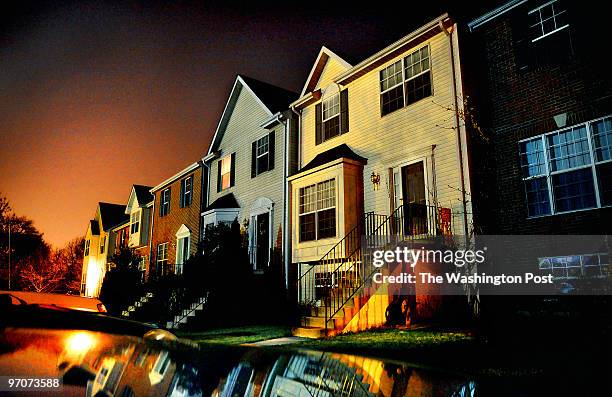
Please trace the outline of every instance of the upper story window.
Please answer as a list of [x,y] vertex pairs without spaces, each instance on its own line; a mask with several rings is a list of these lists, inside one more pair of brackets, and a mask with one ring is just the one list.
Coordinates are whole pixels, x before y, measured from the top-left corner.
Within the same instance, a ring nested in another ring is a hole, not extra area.
[[104,254],[105,250],[106,240],[106,236],[102,236],[100,242],[100,251],[99,249],[100,254]]
[[217,186],[217,191],[220,192],[231,187],[235,185],[235,152],[230,155],[226,156],[218,161]]
[[567,11],[566,9],[560,0],[552,0],[528,12],[530,33],[532,42],[537,41],[549,35],[566,28],[569,26],[567,19]]
[[299,238],[300,242],[309,241],[332,237],[336,237],[336,202],[335,179],[331,179],[326,181],[301,188],[299,192]]
[[164,216],[170,213],[170,209],[171,193],[171,189],[172,188],[168,187],[161,192],[160,197],[160,216]]
[[530,217],[560,213],[612,205],[612,123],[612,117],[607,117],[580,125],[528,139],[519,143],[522,173],[526,194],[528,213]]
[[192,203],[193,193],[193,174],[181,180],[180,208],[188,206]]
[[251,177],[254,177],[262,173],[274,169],[274,157],[275,135],[273,131],[263,137],[252,143]]
[[90,240],[86,240],[85,242],[84,249],[84,256],[88,256],[89,255],[90,247]]
[[432,95],[430,58],[428,45],[426,45],[380,71],[380,93],[381,115],[385,115],[424,98]]
[[315,108],[315,120],[316,128],[315,139],[317,145],[327,140],[348,132],[349,125],[348,114],[348,90],[344,89],[337,94],[335,94],[321,101]]
[[141,214],[140,210],[135,212],[131,213],[130,218],[130,234],[134,234],[139,232],[140,228],[139,229],[140,224]]

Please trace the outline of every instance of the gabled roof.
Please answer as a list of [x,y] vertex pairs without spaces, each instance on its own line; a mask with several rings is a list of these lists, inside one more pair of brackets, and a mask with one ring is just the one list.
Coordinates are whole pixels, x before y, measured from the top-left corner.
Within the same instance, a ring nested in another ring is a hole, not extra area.
[[349,146],[345,144],[340,145],[320,153],[312,159],[309,163],[299,170],[300,173],[317,167],[328,163],[341,158],[345,158],[357,161],[367,165],[367,159],[363,157],[356,154]]
[[269,116],[289,108],[289,104],[298,98],[298,94],[276,86],[242,75],[238,75],[235,81],[223,112],[218,124],[207,154],[208,156],[215,151],[221,140],[235,104],[238,99],[240,93],[243,88],[250,92]]
[[328,48],[323,46],[320,51],[311,70],[304,86],[300,95],[300,97],[304,96],[307,93],[313,91],[316,86],[328,60],[332,58],[339,62],[341,64],[347,69],[352,68],[352,65],[347,62]]
[[204,213],[211,210],[216,209],[241,208],[240,207],[232,192],[218,198],[214,201],[207,207],[203,211]]
[[101,222],[103,230],[107,230],[116,225],[125,221],[129,218],[125,213],[125,205],[108,203],[100,202],[99,207]]
[[153,201],[154,199],[154,195],[150,193],[150,191],[153,187],[149,186],[139,185],[133,185],[133,190],[140,206],[143,206]]
[[150,193],[155,192],[168,185],[199,168],[202,164],[201,161],[197,161],[177,173],[154,187],[150,189]]

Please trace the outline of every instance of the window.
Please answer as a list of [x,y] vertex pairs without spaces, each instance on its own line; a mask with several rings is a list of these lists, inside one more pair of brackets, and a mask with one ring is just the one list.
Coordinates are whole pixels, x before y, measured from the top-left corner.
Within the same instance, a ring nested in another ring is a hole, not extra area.
[[432,95],[430,65],[429,46],[424,46],[384,69],[380,71],[380,91],[381,115],[385,115],[424,98]]
[[535,9],[528,12],[529,22],[529,27],[532,43],[545,37],[568,27],[569,25],[567,21],[567,11],[560,0],[554,0],[546,3]]
[[188,206],[192,203],[193,191],[193,176],[188,176],[190,177],[184,178],[181,182],[180,208]]
[[300,189],[299,198],[299,233],[300,241],[309,241],[326,238],[336,237],[336,204],[335,179],[331,179],[320,183],[311,185]]
[[164,216],[168,214],[169,214],[170,210],[171,190],[171,188],[167,188],[162,191],[160,197],[160,216]]
[[539,269],[553,275],[553,278],[558,279],[596,278],[604,277],[608,277],[612,270],[609,261],[609,255],[605,253],[588,254],[538,258]]
[[177,261],[176,259],[177,264],[183,264],[189,259],[190,255],[190,238],[188,237],[177,238]]
[[85,242],[84,251],[84,256],[88,256],[89,255],[90,245],[90,240],[86,240]]
[[252,143],[251,177],[255,177],[262,173],[274,169],[274,157],[275,135],[273,130],[270,133],[257,140]]
[[234,185],[235,161],[235,153],[234,153],[219,160],[218,164],[217,185],[217,192],[227,189]]
[[140,211],[136,211],[136,212],[131,213],[131,217],[130,234],[134,234],[139,232],[139,228],[141,215]]
[[317,145],[327,140],[348,132],[349,125],[348,110],[348,89],[343,89],[338,93],[323,99],[315,108],[316,140]]
[[157,259],[156,257],[157,266],[166,266],[168,263],[168,242],[164,243],[158,244],[157,249]]
[[530,217],[553,214],[612,205],[612,188],[611,184],[612,160],[609,137],[612,131],[612,117],[607,117],[536,137],[519,143],[522,177],[525,187],[528,213]]
[[148,256],[146,255],[142,256],[140,256],[139,264],[138,265],[138,269],[141,271],[146,271],[148,260]]
[[100,254],[104,254],[105,250],[106,240],[106,236],[102,236],[100,242],[100,251],[99,249]]
[[340,103],[339,94],[335,94],[330,98],[322,101],[322,117],[323,139],[324,141],[333,137],[340,135]]

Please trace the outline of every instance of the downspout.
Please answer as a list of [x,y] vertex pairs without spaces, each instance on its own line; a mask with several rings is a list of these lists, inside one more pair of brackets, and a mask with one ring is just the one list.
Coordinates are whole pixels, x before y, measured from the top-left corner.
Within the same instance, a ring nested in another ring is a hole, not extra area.
[[[209,196],[210,188],[210,167],[208,163],[202,159],[203,170],[202,177],[202,184],[204,184],[204,178],[206,178],[206,182],[205,187],[206,185],[206,191],[201,193],[203,196],[201,200],[201,205],[199,217],[200,217],[200,243],[202,242],[204,235],[204,231],[205,226],[203,222],[202,212],[208,205]],[[204,175],[204,167],[206,167],[206,177]],[[199,244],[201,250],[201,244]]]
[[442,20],[439,21],[439,26],[449,39],[449,48],[452,72],[452,92],[455,110],[455,120],[457,132],[457,146],[459,157],[460,172],[461,192],[462,196],[463,216],[465,239],[466,246],[467,246],[469,235],[466,192],[465,187],[465,175],[464,170],[463,147],[461,136],[461,132],[459,111],[456,84],[457,84],[455,62],[455,58],[453,44],[453,40],[454,26],[451,26],[450,31],[447,31],[443,24]]
[[150,276],[151,272],[152,261],[153,255],[153,242],[152,238],[154,226],[154,221],[156,212],[155,211],[155,195],[153,192],[153,204],[151,210],[151,222],[149,236],[149,271],[147,276],[147,280]]
[[285,290],[288,291],[289,287],[289,262],[290,258],[289,253],[290,246],[288,245],[289,237],[288,229],[289,223],[288,187],[289,161],[288,149],[289,147],[290,119],[287,118],[283,121],[279,118],[284,127],[284,153],[283,157],[285,161],[283,172],[283,223],[283,256],[285,279]]
[[[287,194],[285,202],[286,223],[285,228],[287,238],[284,242],[286,246],[285,253],[286,280],[287,290],[289,293],[289,267],[292,260],[291,252],[292,242],[291,238],[292,234],[292,229],[290,224],[289,226],[291,215],[290,211],[291,209],[291,204],[289,201],[289,190],[288,172],[285,181],[285,187]],[[291,112],[296,115],[297,119],[296,143],[297,145],[297,168],[300,169],[302,165],[301,158],[301,120],[302,122],[301,112],[296,111],[294,106],[290,106]],[[287,171],[288,171],[289,161],[289,155],[288,151],[290,134],[287,134],[287,148],[285,154],[287,166]],[[288,119],[286,127],[288,132],[291,132],[291,123]],[[300,271],[298,267],[298,272]]]

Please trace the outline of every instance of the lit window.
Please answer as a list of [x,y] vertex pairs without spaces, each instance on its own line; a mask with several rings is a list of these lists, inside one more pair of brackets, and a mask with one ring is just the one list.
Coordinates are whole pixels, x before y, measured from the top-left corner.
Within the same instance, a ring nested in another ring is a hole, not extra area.
[[168,188],[161,192],[160,201],[160,216],[164,216],[168,214],[170,210],[171,190],[172,189]]
[[139,232],[140,218],[141,215],[139,210],[131,214],[131,221],[130,234],[134,234]]
[[430,65],[429,46],[425,46],[411,53],[401,60],[396,62],[380,71],[380,92],[381,114],[385,115],[424,98],[432,95]]
[[526,194],[528,213],[529,217],[567,212],[612,205],[612,161],[608,137],[612,130],[612,116],[601,119],[520,142],[519,147],[522,173]]
[[310,241],[319,239],[328,238],[336,236],[336,204],[335,179],[330,180],[311,185],[300,189],[299,202],[299,227],[300,241]]
[[89,255],[90,245],[90,240],[86,240],[85,242],[84,251],[84,256],[88,256]]
[[184,178],[181,182],[181,189],[180,206],[183,207],[189,206],[192,202],[193,192],[193,176],[188,176],[190,177]]
[[535,42],[545,37],[568,27],[567,18],[567,11],[560,0],[554,0],[546,3],[535,9],[528,12],[530,29],[532,40],[530,41]]
[[232,166],[231,161],[231,156],[227,156],[221,160],[221,182],[220,186],[222,191],[231,187],[231,170]]
[[104,236],[101,238],[100,247],[100,254],[104,254],[105,250],[106,240],[106,236]]

